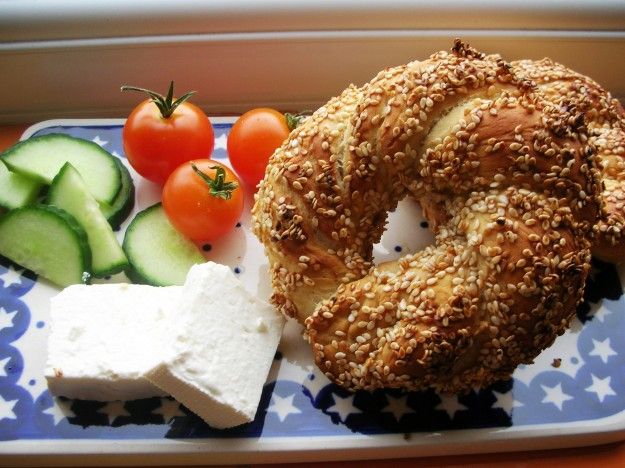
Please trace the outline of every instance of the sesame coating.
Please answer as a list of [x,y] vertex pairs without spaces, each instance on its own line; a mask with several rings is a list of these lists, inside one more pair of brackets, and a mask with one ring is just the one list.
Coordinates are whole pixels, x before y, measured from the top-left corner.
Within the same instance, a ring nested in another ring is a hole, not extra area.
[[595,147],[603,182],[602,199],[605,210],[604,214],[594,226],[595,238],[591,254],[603,260],[614,263],[621,263],[625,258],[625,111],[619,102],[611,94],[590,78],[575,72],[549,59],[544,59],[539,61],[523,60],[512,63],[513,70],[519,75],[536,83],[538,92],[554,105],[566,107],[583,113],[588,127],[589,144]]
[[[362,87],[351,86],[310,116],[273,155],[256,197],[253,228],[269,256],[274,293],[272,299],[279,310],[305,324],[317,365],[335,382],[350,390],[392,387],[414,390],[432,387],[448,392],[464,391],[510,375],[519,363],[528,363],[564,331],[582,295],[590,260],[590,238],[601,207],[599,174],[581,113],[541,98],[531,81],[517,76],[510,65],[495,57],[487,57],[457,40],[451,52],[438,52],[426,60],[384,70]],[[390,263],[372,265],[372,246],[383,234],[387,216],[406,195],[416,198],[436,236],[435,244]]]

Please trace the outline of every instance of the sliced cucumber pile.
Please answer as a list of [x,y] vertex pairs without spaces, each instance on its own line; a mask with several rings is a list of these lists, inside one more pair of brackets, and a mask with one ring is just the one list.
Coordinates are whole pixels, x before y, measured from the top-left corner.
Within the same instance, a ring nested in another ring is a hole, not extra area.
[[157,203],[137,214],[127,228],[123,243],[123,248],[131,265],[127,274],[133,281],[157,286],[182,285],[190,268],[195,264],[202,263],[206,261],[197,246],[173,228],[168,219],[161,204]]
[[102,213],[97,202],[89,192],[80,174],[70,163],[66,163],[53,180],[48,192],[46,202],[64,210],[73,216],[84,229],[87,234],[88,240],[92,255],[92,275],[102,277],[123,271],[128,267],[128,261],[111,227]]
[[[135,189],[131,174],[122,161],[107,152],[94,143],[62,134],[52,134],[24,140],[0,155],[0,254],[61,286],[85,282],[91,277],[102,277],[124,271],[132,281],[159,286],[182,285],[191,266],[206,261],[200,249],[171,225],[160,203],[138,213],[128,226],[121,247],[114,232],[134,209]],[[43,205],[36,203],[44,185],[49,185]]]
[[60,286],[67,286],[73,284],[87,282],[89,277],[91,254],[85,232],[74,218],[64,211],[51,206],[35,205],[11,210],[0,218],[0,253],[11,260],[35,272]]
[[36,180],[27,177],[17,173],[11,172],[0,160],[0,207],[11,209],[22,207],[34,203],[42,187],[42,183]]
[[[63,134],[51,134],[28,139],[17,144],[0,155],[0,218],[3,230],[0,236],[0,254],[14,261],[61,286],[83,282],[88,276],[102,277],[126,270],[129,263],[112,229],[119,227],[134,207],[135,188],[132,178],[124,163],[95,143]],[[43,205],[38,203],[44,185],[49,185]]]
[[27,139],[13,146],[0,156],[10,170],[49,185],[65,163],[70,162],[80,173],[94,198],[102,203],[112,203],[121,189],[121,174],[115,157],[102,148],[96,143],[62,134],[48,134]]

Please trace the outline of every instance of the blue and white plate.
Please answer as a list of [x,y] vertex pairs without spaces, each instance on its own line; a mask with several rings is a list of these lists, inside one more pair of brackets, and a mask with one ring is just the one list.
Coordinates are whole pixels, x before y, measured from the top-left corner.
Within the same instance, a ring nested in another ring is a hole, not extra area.
[[[513,379],[461,396],[441,396],[434,392],[402,393],[394,390],[352,394],[330,383],[313,365],[308,345],[301,338],[299,325],[288,323],[253,423],[225,431],[211,428],[171,398],[154,398],[124,402],[73,401],[54,397],[47,389],[43,373],[49,329],[49,300],[59,289],[6,260],[0,264],[0,453],[49,464],[58,456],[83,465],[101,462],[106,456],[124,456],[127,463],[230,463],[371,458],[550,448],[609,442],[625,438],[625,303],[620,270],[609,264],[596,262],[586,288],[585,302],[581,305],[569,331],[531,365],[518,368]],[[266,262],[261,245],[251,233],[247,214],[226,239],[205,248],[207,258],[230,266],[249,290],[266,300],[270,293]],[[415,204],[405,201],[390,218],[389,229],[375,249],[377,261],[398,257],[431,242],[432,237]],[[121,138],[122,120],[46,121],[28,129],[23,138],[57,131],[93,141],[124,160]],[[144,180],[131,170],[137,187],[137,211],[159,200],[160,188]],[[233,118],[214,118],[216,145],[213,157],[227,163],[226,140]],[[122,238],[126,223],[118,233]]]

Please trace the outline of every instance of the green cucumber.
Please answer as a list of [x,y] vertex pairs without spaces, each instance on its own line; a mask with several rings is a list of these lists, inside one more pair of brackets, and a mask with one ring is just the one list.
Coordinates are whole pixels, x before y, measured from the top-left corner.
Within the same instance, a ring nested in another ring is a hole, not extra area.
[[86,232],[92,256],[92,274],[97,277],[101,277],[124,271],[128,266],[128,261],[111,227],[100,210],[100,206],[88,190],[86,185],[78,171],[70,163],[66,163],[53,180],[47,195],[46,202],[64,210],[73,216]]
[[0,254],[62,287],[74,284],[88,282],[91,256],[86,234],[74,218],[62,210],[51,206],[33,205],[9,211],[0,220]]
[[198,247],[192,242],[176,231],[169,221],[160,202],[136,214],[126,230],[123,247],[131,266],[127,274],[131,281],[159,286],[180,285],[184,284],[189,269],[195,264],[207,262]]
[[126,219],[134,207],[135,203],[135,186],[129,171],[120,158],[114,158],[117,164],[121,175],[121,189],[111,204],[100,203],[100,209],[113,229],[117,230]]
[[0,160],[0,207],[11,209],[22,207],[34,203],[42,187],[42,183],[35,179],[17,173],[11,172]]
[[93,142],[63,134],[48,134],[41,136],[33,137],[18,143],[9,149],[0,156],[10,170],[38,180],[43,183],[50,184],[63,165],[68,161],[76,168],[83,178],[92,195],[100,202],[112,203],[121,188],[121,175],[115,157]]

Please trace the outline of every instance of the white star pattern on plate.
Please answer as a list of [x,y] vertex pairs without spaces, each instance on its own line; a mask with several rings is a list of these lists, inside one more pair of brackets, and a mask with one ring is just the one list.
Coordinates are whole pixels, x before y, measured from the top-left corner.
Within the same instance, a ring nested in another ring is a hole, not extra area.
[[222,149],[226,150],[227,148],[227,136],[225,133],[218,136],[220,137],[215,138],[214,148],[217,149]]
[[333,394],[332,396],[334,400],[335,404],[327,409],[326,411],[332,413],[336,413],[339,417],[340,421],[345,422],[350,414],[355,414],[363,412],[354,406],[353,401],[355,395],[350,395],[345,398],[340,397],[339,395]]
[[114,401],[106,403],[102,408],[100,408],[97,412],[102,414],[106,414],[109,424],[113,424],[113,423],[118,417],[129,416],[131,415],[124,407],[125,402],[121,401]]
[[[21,352],[23,357],[21,372],[17,372],[19,376],[16,384],[28,392],[31,396],[33,401],[37,400],[47,389],[47,383],[43,375],[47,359],[46,344],[50,330],[49,323],[50,319],[49,312],[50,297],[58,292],[57,288],[44,282],[37,281],[27,293],[19,297],[30,309],[30,323],[27,329],[19,338],[12,342],[12,346]],[[22,321],[20,311],[14,321],[16,325]]]
[[585,389],[587,392],[591,392],[596,394],[598,398],[601,403],[603,402],[606,396],[615,396],[616,394],[610,385],[611,377],[609,376],[603,379],[598,378],[593,374],[591,374],[593,384]]
[[165,423],[167,423],[176,417],[185,416],[185,413],[181,410],[179,402],[175,400],[167,398],[161,398],[161,406],[151,412],[162,416]]
[[458,411],[466,410],[468,408],[461,404],[458,400],[458,396],[438,395],[442,400],[440,404],[435,407],[436,410],[440,410],[444,411],[448,414],[449,418],[453,420],[455,416]]
[[97,135],[91,140],[95,143],[102,147],[109,143],[108,142],[107,140],[102,140],[99,135]]
[[500,393],[493,390],[492,392],[496,399],[492,406],[493,409],[503,409],[508,415],[512,415],[513,410],[515,407],[519,407],[524,406],[521,402],[514,400],[512,390],[505,393]]
[[54,398],[54,401],[52,406],[43,411],[43,413],[52,416],[55,426],[57,425],[65,418],[76,417],[75,413],[71,409],[71,401],[62,400],[58,398]]
[[541,384],[541,387],[545,393],[545,397],[543,398],[542,403],[553,403],[561,412],[563,407],[564,402],[573,399],[573,397],[563,392],[562,388],[561,383],[559,383],[553,387],[549,387]]
[[613,314],[610,310],[605,307],[603,307],[601,303],[596,304],[591,304],[591,310],[588,314],[594,319],[596,319],[603,323],[605,322],[605,316]]
[[293,401],[295,394],[289,396],[284,398],[278,395],[274,394],[272,396],[272,401],[271,405],[267,408],[267,412],[272,412],[276,414],[282,423],[290,414],[299,414],[302,412],[298,408],[293,405]]
[[0,330],[3,330],[5,328],[11,328],[13,325],[14,316],[17,314],[17,310],[11,313],[2,307],[0,307]]
[[[571,323],[571,328],[562,335],[557,338],[555,344],[539,354],[531,365],[519,365],[515,371],[513,378],[529,386],[535,377],[546,369],[553,369],[552,365],[555,359],[560,359],[560,365],[557,370],[575,379],[578,371],[584,366],[585,362],[578,349],[577,344],[578,335],[577,330],[581,330],[583,326],[575,316]],[[564,356],[562,350],[564,349],[567,350]]]
[[117,151],[112,151],[111,154],[116,157],[120,158],[119,152],[118,154]]
[[407,401],[408,396],[406,395],[397,398],[387,394],[386,398],[389,404],[383,408],[381,412],[385,412],[393,414],[394,418],[399,422],[401,418],[405,415],[409,413],[414,413],[414,411],[408,406]]
[[17,416],[13,410],[15,406],[19,400],[4,400],[0,395],[0,421],[6,419],[17,419]]
[[8,357],[7,358],[0,360],[0,377],[4,377],[8,376],[8,375],[6,371],[6,366],[9,361],[12,358]]
[[601,341],[595,340],[594,338],[592,339],[594,347],[593,350],[589,352],[589,356],[596,356],[600,357],[604,364],[606,364],[610,356],[614,356],[618,354],[611,348],[610,343],[610,338],[606,338],[605,340]]
[[309,391],[313,399],[316,399],[319,393],[329,382],[325,376],[321,373],[312,364],[304,366],[298,365],[285,360],[285,368],[288,364],[289,369],[288,370],[287,378],[296,382],[301,382],[304,387]]
[[319,372],[315,371],[313,380],[307,377],[303,380],[302,385],[308,389],[313,399],[316,399],[320,391],[329,383],[326,376]]
[[5,288],[13,284],[21,284],[21,274],[24,270],[23,269],[17,270],[10,265],[9,265],[5,273],[0,274],[0,279],[2,279],[4,283]]

